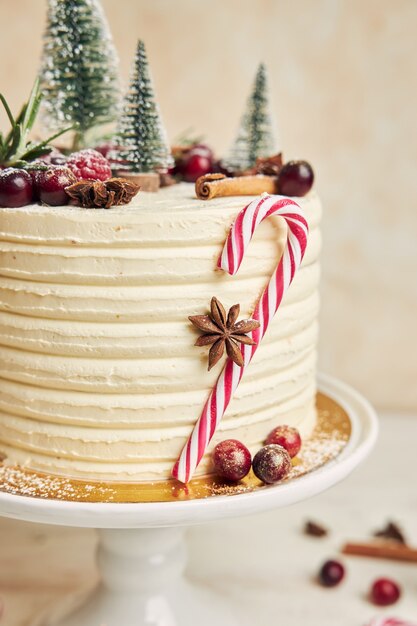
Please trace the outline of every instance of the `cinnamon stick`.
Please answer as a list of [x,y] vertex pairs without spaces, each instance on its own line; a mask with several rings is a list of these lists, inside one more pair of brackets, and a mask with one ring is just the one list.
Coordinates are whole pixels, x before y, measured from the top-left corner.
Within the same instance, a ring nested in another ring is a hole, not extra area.
[[208,200],[217,197],[256,195],[266,192],[272,194],[277,193],[277,177],[273,176],[259,175],[254,175],[234,177],[227,177],[222,174],[208,174],[197,179],[195,186],[196,194],[199,199]]
[[348,543],[343,546],[342,553],[348,555],[377,558],[401,561],[417,563],[417,549],[393,542],[387,541],[382,542],[364,543]]

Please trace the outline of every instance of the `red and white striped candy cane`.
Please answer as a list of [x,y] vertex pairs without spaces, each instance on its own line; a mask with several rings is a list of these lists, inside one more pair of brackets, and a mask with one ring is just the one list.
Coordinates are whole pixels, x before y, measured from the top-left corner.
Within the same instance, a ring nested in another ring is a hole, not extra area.
[[417,626],[416,622],[405,622],[404,620],[398,619],[394,617],[375,617],[367,626]]
[[308,234],[308,224],[299,205],[290,198],[265,194],[254,200],[239,213],[231,228],[217,266],[232,275],[237,273],[247,248],[258,225],[265,219],[272,216],[281,216],[287,223],[287,242],[282,256],[267,286],[263,292],[251,317],[260,322],[259,328],[249,333],[256,345],[242,345],[241,349],[245,365],[241,368],[230,359],[226,361],[224,368],[211,392],[202,412],[172,471],[172,476],[184,483],[188,483],[200,462],[248,365],[256,351],[274,315],[279,307],[285,292],[291,283],[305,253]]

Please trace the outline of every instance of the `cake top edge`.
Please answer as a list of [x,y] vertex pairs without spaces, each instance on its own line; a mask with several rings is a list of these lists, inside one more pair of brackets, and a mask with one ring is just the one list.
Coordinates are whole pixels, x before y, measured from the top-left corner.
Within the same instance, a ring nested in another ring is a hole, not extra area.
[[[132,200],[129,204],[111,207],[110,209],[99,208],[89,209],[71,205],[53,206],[38,204],[32,204],[16,208],[0,207],[0,215],[11,217],[15,215],[32,217],[49,215],[65,217],[77,217],[87,221],[110,220],[116,216],[122,216],[127,217],[153,214],[157,217],[164,213],[181,213],[188,214],[193,211],[200,216],[228,208],[233,209],[242,208],[251,202],[255,197],[245,195],[213,198],[209,201],[203,200],[196,197],[193,183],[181,183],[180,184],[162,189],[158,193],[142,192]],[[318,193],[313,189],[306,196],[291,198],[307,211],[311,203],[318,201]]]

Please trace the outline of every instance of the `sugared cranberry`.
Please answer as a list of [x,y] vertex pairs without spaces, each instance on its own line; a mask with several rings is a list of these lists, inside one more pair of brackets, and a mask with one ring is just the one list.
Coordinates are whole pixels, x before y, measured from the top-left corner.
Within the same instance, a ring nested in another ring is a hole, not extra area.
[[265,443],[268,444],[276,444],[280,445],[286,449],[290,456],[292,458],[296,456],[300,450],[302,443],[300,435],[297,429],[286,425],[282,425],[277,427],[269,433]]
[[63,153],[58,150],[59,149],[54,148],[51,152],[47,154],[40,157],[40,158],[44,163],[52,165],[57,165],[62,166],[66,164],[67,158]]
[[38,197],[40,201],[51,206],[61,206],[68,203],[68,197],[64,188],[78,181],[75,176],[69,168],[56,166],[52,169],[38,171],[35,177],[35,185]]
[[117,148],[117,145],[114,143],[109,141],[98,145],[94,146],[94,150],[98,152],[107,159],[109,152]]
[[234,172],[230,169],[226,167],[226,166],[222,160],[218,160],[213,162],[213,166],[210,173],[219,173],[224,175],[228,177],[232,177],[234,176]]
[[27,165],[25,169],[31,177],[32,181],[33,191],[33,202],[38,201],[39,199],[37,188],[37,180],[40,172],[45,171],[54,167],[41,160],[36,160]]
[[396,603],[399,599],[401,595],[401,590],[397,583],[387,578],[380,578],[375,581],[371,587],[370,594],[371,601],[378,606],[388,606]]
[[327,560],[322,566],[319,572],[318,578],[320,583],[324,586],[329,587],[333,587],[338,585],[343,579],[345,575],[345,571],[344,567],[340,562],[333,560]]
[[4,207],[17,208],[33,203],[33,189],[32,178],[28,172],[22,169],[6,168],[0,172],[0,206]]
[[255,475],[262,481],[268,484],[271,484],[281,480],[288,474],[291,468],[291,460],[289,454],[282,446],[274,444],[270,444],[261,448],[254,457],[252,465]]
[[97,151],[92,149],[87,149],[71,154],[67,160],[66,166],[70,168],[78,180],[86,179],[99,180],[106,180],[110,178],[112,174],[109,161],[101,154]]
[[214,155],[213,151],[208,145],[201,143],[197,143],[192,146],[190,151],[195,153],[204,154],[208,157],[213,161],[214,157]]
[[251,454],[244,444],[234,439],[230,439],[220,442],[215,448],[212,456],[214,468],[217,474],[223,478],[233,481],[239,481],[249,473],[251,466]]
[[211,172],[213,167],[213,160],[210,154],[205,149],[203,150],[197,147],[194,147],[186,153],[182,160],[177,165],[177,170],[178,172],[186,182],[195,182],[199,177]]
[[51,154],[50,161],[51,165],[62,166],[66,166],[67,158],[66,156],[58,152],[56,153]]
[[279,172],[278,177],[278,190],[280,194],[288,196],[296,196],[300,197],[306,195],[312,187],[314,180],[314,173],[312,167],[308,162],[300,160],[301,161],[290,161],[283,166]]

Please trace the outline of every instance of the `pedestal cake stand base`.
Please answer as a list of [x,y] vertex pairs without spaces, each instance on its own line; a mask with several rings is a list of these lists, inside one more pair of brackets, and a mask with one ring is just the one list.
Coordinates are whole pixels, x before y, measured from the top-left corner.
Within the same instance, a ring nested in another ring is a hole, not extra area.
[[131,530],[99,530],[98,564],[101,574],[101,584],[86,604],[68,618],[58,622],[53,621],[54,626],[177,626],[212,626],[216,624],[220,626],[238,626],[232,607],[220,596],[201,586],[191,584],[183,576],[187,560],[185,537],[185,528],[166,528]]
[[50,626],[212,626],[242,626],[242,620],[224,598],[203,587],[193,585],[183,576],[186,563],[185,528],[190,525],[250,514],[289,505],[317,494],[343,479],[368,455],[376,439],[378,427],[375,412],[366,400],[355,391],[341,382],[326,376],[319,376],[319,390],[343,413],[348,424],[349,436],[339,454],[303,475],[273,486],[265,487],[248,484],[246,488],[230,492],[219,489],[206,494],[199,488],[196,497],[163,501],[148,501],[120,502],[64,501],[47,497],[30,497],[15,494],[10,484],[0,484],[0,515],[28,521],[99,529],[98,565],[101,575],[101,584],[84,606],[62,622],[53,618],[44,624]]

